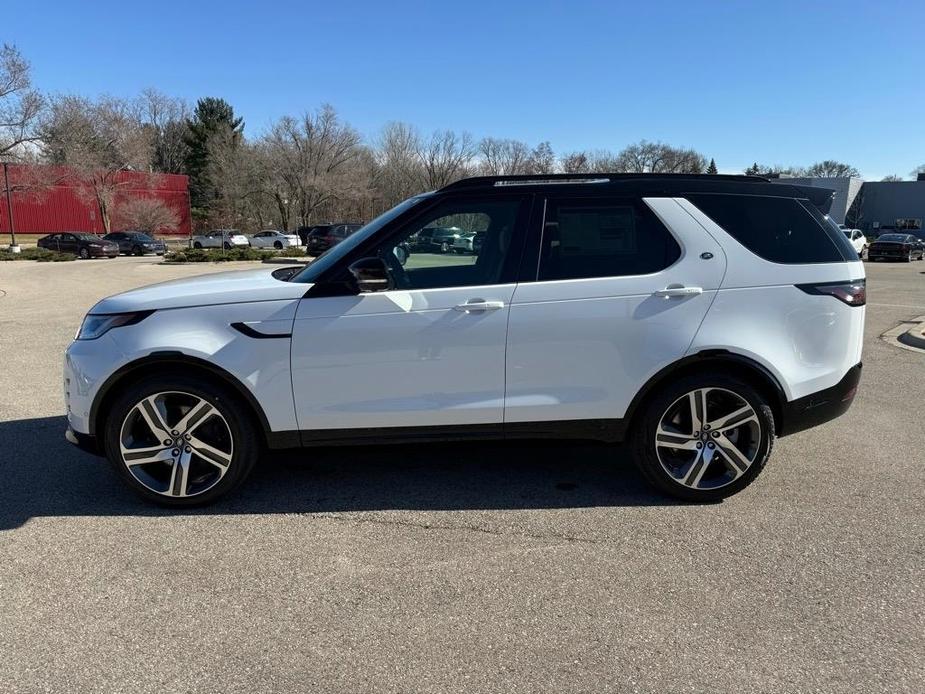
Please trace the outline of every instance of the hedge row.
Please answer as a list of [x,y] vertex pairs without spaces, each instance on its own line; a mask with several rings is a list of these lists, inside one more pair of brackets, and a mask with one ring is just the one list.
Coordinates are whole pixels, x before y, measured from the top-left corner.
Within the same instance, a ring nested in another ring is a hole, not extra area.
[[64,262],[76,260],[77,256],[72,254],[58,252],[40,248],[23,248],[20,253],[13,253],[6,249],[0,249],[0,261],[8,261],[33,260],[41,262]]
[[279,251],[264,249],[257,249],[249,247],[237,247],[229,250],[215,249],[184,249],[168,252],[163,260],[168,263],[213,262],[248,261],[260,261],[280,256],[291,257],[298,257],[306,255],[302,248],[290,248]]

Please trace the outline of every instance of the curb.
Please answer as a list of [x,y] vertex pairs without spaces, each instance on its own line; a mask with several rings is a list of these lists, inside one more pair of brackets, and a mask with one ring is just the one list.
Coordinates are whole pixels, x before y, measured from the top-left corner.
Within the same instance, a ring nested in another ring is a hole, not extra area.
[[904,322],[892,329],[882,334],[881,338],[893,345],[900,348],[921,353],[925,353],[925,315],[917,317]]
[[899,341],[907,345],[920,349],[925,350],[925,316],[919,316],[911,321],[910,327],[898,337]]

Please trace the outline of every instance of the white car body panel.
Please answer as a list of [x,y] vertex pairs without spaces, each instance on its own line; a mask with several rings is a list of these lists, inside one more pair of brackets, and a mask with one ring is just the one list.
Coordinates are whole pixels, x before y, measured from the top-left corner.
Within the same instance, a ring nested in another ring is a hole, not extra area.
[[[719,245],[670,198],[645,199],[646,203],[671,230],[682,249],[681,257],[668,269],[649,275],[526,283],[519,285],[513,297],[508,338],[506,422],[582,419],[610,419],[622,417],[634,395],[649,378],[664,367],[684,357],[723,279],[726,261]],[[703,292],[692,296],[665,298],[654,294],[672,284],[700,288]],[[701,252],[714,254],[709,260],[701,259]]]
[[296,428],[291,388],[288,339],[256,339],[244,335],[230,326],[238,321],[266,334],[290,334],[298,301],[311,285],[286,283],[272,278],[270,269],[210,274],[195,278],[166,282],[104,299],[91,309],[91,313],[116,313],[157,309],[139,325],[113,329],[95,340],[78,340],[71,343],[66,353],[65,372],[69,423],[76,432],[90,432],[89,415],[93,400],[107,378],[126,365],[166,350],[207,361],[229,373],[252,394],[262,407],[272,431],[290,431]]
[[[292,379],[299,425],[302,430],[501,423],[503,415],[505,340],[509,305],[515,284],[413,291],[396,290],[355,296],[305,299],[300,302],[293,330],[292,349]],[[502,309],[471,313],[454,308],[473,299],[504,302]]]
[[862,261],[797,265],[783,265],[765,260],[752,253],[686,199],[677,199],[677,203],[723,246],[728,260],[728,268],[721,289],[713,306],[690,348],[689,353],[720,347],[753,358],[774,374],[790,401],[837,384],[850,368],[860,362],[865,314],[865,307],[849,306],[831,297],[810,295],[796,288],[797,284],[813,284],[860,279],[866,276]]

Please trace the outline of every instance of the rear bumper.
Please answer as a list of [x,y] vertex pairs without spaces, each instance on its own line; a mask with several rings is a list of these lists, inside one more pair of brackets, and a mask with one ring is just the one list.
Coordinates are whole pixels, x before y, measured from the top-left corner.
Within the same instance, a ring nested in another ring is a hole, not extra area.
[[801,398],[785,403],[783,409],[780,436],[786,436],[824,423],[842,415],[851,407],[861,376],[862,364],[858,363],[850,369],[836,385]]

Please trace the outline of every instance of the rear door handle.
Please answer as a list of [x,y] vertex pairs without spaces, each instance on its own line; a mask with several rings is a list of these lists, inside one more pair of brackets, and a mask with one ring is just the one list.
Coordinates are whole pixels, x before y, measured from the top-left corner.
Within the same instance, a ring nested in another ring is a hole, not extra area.
[[663,289],[658,290],[654,293],[656,296],[668,298],[673,297],[681,297],[699,295],[703,293],[703,289],[700,287],[686,287],[682,285],[677,285],[673,284]]
[[473,312],[481,312],[494,310],[498,310],[504,308],[504,301],[491,301],[480,299],[471,299],[466,302],[455,306],[455,310],[468,313]]

